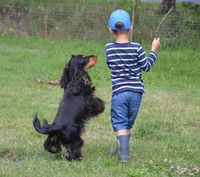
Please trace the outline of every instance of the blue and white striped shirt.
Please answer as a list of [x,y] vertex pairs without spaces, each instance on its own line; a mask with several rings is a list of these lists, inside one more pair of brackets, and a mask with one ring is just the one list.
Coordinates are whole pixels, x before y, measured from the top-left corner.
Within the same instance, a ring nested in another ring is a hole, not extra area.
[[140,44],[131,42],[127,42],[129,43],[108,43],[105,47],[106,58],[106,62],[111,71],[112,87],[112,89],[113,95],[121,92],[128,91],[140,92],[143,93],[144,91],[144,86],[141,74],[141,70],[147,72],[151,69],[155,62],[157,58],[157,56],[155,52],[151,51],[148,57],[147,58],[143,48]]

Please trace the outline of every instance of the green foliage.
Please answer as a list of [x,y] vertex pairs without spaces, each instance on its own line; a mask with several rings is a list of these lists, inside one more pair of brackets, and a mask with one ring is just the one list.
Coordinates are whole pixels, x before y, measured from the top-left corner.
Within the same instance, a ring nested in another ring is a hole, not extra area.
[[119,7],[122,9],[126,10],[126,11],[130,13],[128,14],[132,14],[135,8],[136,5],[137,7],[140,3],[140,0],[132,0],[134,1],[126,0],[119,0],[121,1],[117,1],[118,8]]
[[[151,42],[154,37],[157,26],[164,15],[161,11],[159,3],[150,3],[142,2],[139,0],[99,0],[95,1],[91,0],[60,0],[56,1],[48,0],[7,0],[9,1],[2,0],[0,3],[0,12],[1,16],[0,31],[3,32],[24,37],[31,36],[40,36],[55,39],[66,39],[73,38],[84,40],[93,40],[100,41],[105,43],[113,40],[108,30],[108,26],[107,24],[109,16],[112,11],[120,8],[121,9],[127,10],[133,19],[133,41],[138,42]],[[170,15],[161,26],[159,35],[162,39],[165,46],[173,46],[178,40],[178,46],[180,40],[187,45],[191,45],[195,47],[199,45],[200,22],[199,5],[189,4],[184,5],[177,5],[176,11],[171,14]]]
[[200,31],[200,19],[199,21],[200,13],[200,5],[198,4],[183,2],[182,5],[183,9],[186,11],[186,15],[189,15],[187,14],[192,13],[194,17],[195,18],[185,18],[184,21],[184,25],[190,27],[190,28],[195,30]]
[[[0,176],[5,177],[19,177],[23,176],[36,177],[63,177],[68,176],[77,177],[81,176],[86,177],[140,177],[199,176],[199,155],[200,134],[199,130],[200,100],[200,74],[199,70],[200,66],[198,51],[188,47],[180,46],[175,49],[171,48],[162,48],[158,54],[159,58],[154,67],[149,73],[142,73],[146,88],[140,111],[134,127],[131,133],[130,161],[126,164],[119,163],[117,157],[110,157],[107,153],[108,149],[116,145],[116,138],[111,126],[109,117],[110,113],[111,84],[109,71],[105,63],[104,52],[104,45],[93,41],[88,42],[77,40],[70,40],[62,41],[38,38],[33,37],[29,38],[21,38],[13,36],[0,35],[0,108],[0,115],[1,119],[0,128]],[[45,136],[36,133],[32,126],[32,118],[36,111],[41,118],[46,118],[51,122],[56,114],[57,108],[63,93],[59,87],[47,85],[41,85],[35,81],[39,78],[46,79],[59,79],[65,64],[69,59],[72,54],[80,54],[96,54],[98,57],[97,65],[89,71],[96,89],[96,94],[106,102],[106,109],[104,113],[98,117],[88,122],[83,138],[85,139],[85,145],[83,151],[83,160],[79,162],[70,162],[64,161],[63,157],[64,153],[59,156],[53,155],[45,151],[42,146],[45,138]]]
[[199,14],[200,16],[200,5],[195,3],[186,2],[182,2],[182,7],[186,10],[194,10],[196,14]]

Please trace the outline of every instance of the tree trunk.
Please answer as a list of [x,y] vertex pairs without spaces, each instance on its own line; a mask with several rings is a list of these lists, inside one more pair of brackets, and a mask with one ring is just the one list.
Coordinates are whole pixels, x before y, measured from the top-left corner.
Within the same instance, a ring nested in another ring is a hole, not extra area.
[[162,0],[161,8],[163,13],[167,13],[170,9],[170,8],[174,6],[174,10],[175,10],[176,4],[176,0]]

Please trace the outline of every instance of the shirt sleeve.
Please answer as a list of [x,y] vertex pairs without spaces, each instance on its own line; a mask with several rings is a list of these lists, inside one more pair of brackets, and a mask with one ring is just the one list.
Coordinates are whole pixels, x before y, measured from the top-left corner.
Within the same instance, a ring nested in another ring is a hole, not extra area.
[[155,52],[151,51],[148,57],[146,55],[144,50],[142,46],[139,46],[138,51],[137,49],[138,57],[138,65],[142,70],[146,72],[150,71],[150,70],[153,66],[155,62],[157,59],[157,54]]
[[105,57],[107,66],[110,68],[109,63],[107,56],[106,47],[105,48]]

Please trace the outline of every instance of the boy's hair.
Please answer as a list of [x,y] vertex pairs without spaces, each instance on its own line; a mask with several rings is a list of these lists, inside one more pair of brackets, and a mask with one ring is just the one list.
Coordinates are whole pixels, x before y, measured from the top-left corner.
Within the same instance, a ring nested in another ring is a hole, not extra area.
[[124,24],[121,22],[117,22],[115,25],[116,28],[120,29],[124,27]]
[[[128,32],[130,30],[115,30],[111,29],[114,34],[116,35],[120,33]],[[121,22],[117,22],[115,25],[116,28],[118,29],[122,29],[124,26],[125,25]]]

